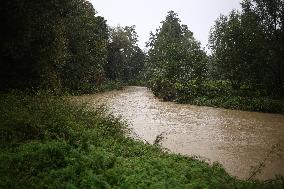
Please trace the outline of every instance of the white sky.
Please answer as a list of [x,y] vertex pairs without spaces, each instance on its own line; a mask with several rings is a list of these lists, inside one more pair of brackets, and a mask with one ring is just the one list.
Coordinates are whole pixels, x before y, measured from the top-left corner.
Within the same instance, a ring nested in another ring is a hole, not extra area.
[[139,36],[139,46],[144,49],[146,40],[148,42],[150,31],[155,31],[160,26],[160,22],[165,19],[168,11],[173,10],[178,14],[182,24],[186,24],[193,33],[195,38],[200,41],[203,47],[205,47],[208,41],[208,37],[210,29],[214,24],[214,21],[222,14],[228,14],[233,9],[238,9],[240,6],[240,0],[89,0],[94,6],[99,15],[104,17],[107,21],[108,25],[113,26],[121,25],[122,26],[127,26],[136,25],[136,31]]

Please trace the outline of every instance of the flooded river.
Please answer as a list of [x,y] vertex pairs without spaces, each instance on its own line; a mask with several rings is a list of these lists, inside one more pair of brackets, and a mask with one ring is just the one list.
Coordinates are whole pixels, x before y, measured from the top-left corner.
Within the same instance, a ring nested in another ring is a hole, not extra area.
[[144,87],[127,87],[122,90],[103,93],[95,95],[89,95],[83,96],[83,99],[96,105],[104,103],[109,107],[110,111],[128,121],[134,135],[152,144],[158,135],[162,134],[165,138],[161,141],[161,145],[173,152],[188,155],[196,155],[211,163],[218,160],[230,174],[242,179],[247,179],[252,171],[252,167],[257,167],[259,163],[265,160],[265,166],[262,171],[256,178],[263,180],[274,178],[274,174],[284,175],[284,115],[231,110],[199,106],[176,104],[172,102],[163,102],[156,98],[151,91]]

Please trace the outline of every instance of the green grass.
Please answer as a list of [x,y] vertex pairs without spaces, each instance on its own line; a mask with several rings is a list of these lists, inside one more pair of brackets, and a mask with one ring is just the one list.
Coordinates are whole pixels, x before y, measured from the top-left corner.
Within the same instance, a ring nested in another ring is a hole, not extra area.
[[218,163],[211,165],[193,158],[164,152],[157,146],[148,145],[125,136],[127,125],[120,120],[108,115],[104,109],[93,109],[86,105],[77,105],[62,98],[42,95],[36,96],[29,96],[22,93],[0,95],[0,131],[1,135],[0,158],[0,188],[6,189],[19,188],[114,188],[172,188],[261,188],[283,188],[284,184],[283,178],[276,181],[266,182],[253,182],[241,181],[227,174]]
[[200,84],[196,84],[196,81],[192,81],[184,85],[180,84],[176,84],[175,96],[174,101],[181,103],[186,103],[198,105],[227,108],[230,109],[234,109],[252,111],[266,112],[275,113],[284,113],[284,98],[277,98],[265,95],[265,92],[260,90],[255,90],[247,86],[243,86],[238,90],[233,90],[230,82],[226,81],[215,81],[207,80]]
[[284,113],[284,101],[282,100],[277,100],[265,97],[252,97],[230,96],[221,96],[217,97],[199,96],[193,98],[183,99],[177,99],[176,102],[181,103],[187,103],[195,105],[205,106],[218,107],[230,109],[244,110],[249,111],[267,112],[272,113]]

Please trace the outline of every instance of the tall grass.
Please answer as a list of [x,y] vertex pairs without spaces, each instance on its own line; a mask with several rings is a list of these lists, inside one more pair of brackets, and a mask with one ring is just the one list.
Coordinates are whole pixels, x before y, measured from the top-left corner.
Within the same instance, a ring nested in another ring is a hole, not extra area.
[[267,183],[247,181],[241,181],[227,174],[218,163],[211,165],[193,158],[164,152],[156,146],[148,145],[125,136],[126,125],[112,116],[105,113],[104,109],[93,109],[85,105],[79,105],[68,101],[60,97],[53,97],[49,95],[28,96],[22,93],[0,94],[0,131],[1,135],[0,158],[0,188],[6,189],[15,188],[68,188],[72,189],[77,188],[176,188],[277,188],[283,188],[284,184],[283,179]]

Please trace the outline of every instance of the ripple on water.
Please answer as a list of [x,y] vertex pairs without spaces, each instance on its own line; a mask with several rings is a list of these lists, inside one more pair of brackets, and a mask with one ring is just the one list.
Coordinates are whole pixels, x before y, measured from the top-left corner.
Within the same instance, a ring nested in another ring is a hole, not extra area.
[[[120,115],[124,119],[128,121],[133,132],[141,138],[151,143],[155,140],[156,136],[165,131],[167,137],[162,141],[162,145],[175,153],[179,153],[187,155],[194,155],[201,156],[209,162],[219,161],[229,173],[243,179],[248,178],[251,171],[251,166],[256,166],[269,155],[266,165],[262,172],[258,175],[257,179],[268,179],[273,178],[275,174],[284,175],[284,115],[242,111],[224,109],[180,104],[176,104],[171,102],[163,102],[156,98],[151,91],[144,87],[127,87],[119,91],[112,91],[95,95],[88,95],[79,97],[94,104],[100,104],[105,103],[115,115]],[[279,144],[279,150],[280,157],[275,153],[271,153],[271,149],[274,144]]]

